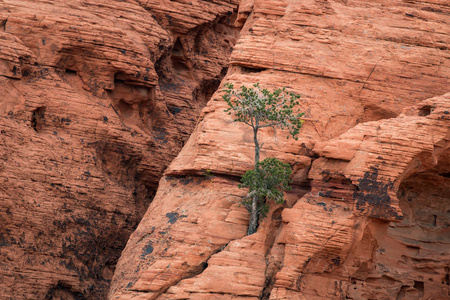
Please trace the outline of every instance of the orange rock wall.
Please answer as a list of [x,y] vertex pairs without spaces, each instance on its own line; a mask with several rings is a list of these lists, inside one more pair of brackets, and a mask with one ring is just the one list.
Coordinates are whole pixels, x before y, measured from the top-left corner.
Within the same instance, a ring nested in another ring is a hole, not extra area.
[[310,121],[304,124],[299,141],[286,140],[283,132],[269,129],[262,133],[263,157],[276,156],[294,167],[293,187],[284,206],[272,205],[268,216],[261,224],[257,233],[246,237],[245,232],[248,216],[237,203],[243,192],[237,189],[239,178],[253,163],[253,138],[249,129],[233,122],[224,112],[226,106],[218,90],[203,110],[193,134],[166,171],[154,200],[137,229],[131,236],[117,266],[109,295],[110,299],[428,299],[447,299],[449,295],[448,265],[449,207],[450,102],[449,85],[450,64],[448,47],[450,40],[449,8],[445,1],[273,1],[256,0],[240,2],[236,24],[243,27],[231,56],[230,67],[223,81],[249,85],[259,81],[263,87],[274,88],[282,86],[302,95],[302,107]]
[[234,25],[236,3],[227,1],[184,3],[164,1],[5,1],[0,2],[0,263],[0,299],[105,299],[118,258],[130,234],[136,227],[154,196],[162,172],[178,153],[193,129],[198,115],[226,73],[230,53],[238,32]]
[[[0,299],[105,299],[135,299],[448,299],[449,289],[450,130],[449,125],[450,100],[449,7],[447,1],[257,0],[171,1],[151,0],[53,1],[5,0],[0,2]],[[253,148],[251,131],[228,118],[218,87],[225,81],[248,85],[258,82],[269,89],[283,86],[302,95],[302,108],[308,117],[298,141],[286,140],[283,132],[262,131],[263,157],[274,156],[294,166],[293,187],[284,206],[273,206],[256,234],[245,237],[249,214],[238,204],[245,192],[237,187],[241,175],[252,166]]]

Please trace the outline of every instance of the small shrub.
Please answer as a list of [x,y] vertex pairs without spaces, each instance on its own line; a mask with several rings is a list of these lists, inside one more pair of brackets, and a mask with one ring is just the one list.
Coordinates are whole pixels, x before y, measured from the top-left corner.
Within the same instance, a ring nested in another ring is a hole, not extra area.
[[292,170],[289,164],[282,162],[275,158],[267,158],[262,161],[257,163],[257,169],[247,171],[241,180],[240,188],[248,188],[249,191],[246,198],[242,202],[242,203],[250,213],[252,210],[252,199],[254,198],[258,199],[257,204],[257,209],[258,217],[263,218],[265,217],[268,211],[268,206],[266,203],[267,200],[272,200],[279,204],[284,203],[284,191],[290,190],[289,182],[291,182],[290,178]]

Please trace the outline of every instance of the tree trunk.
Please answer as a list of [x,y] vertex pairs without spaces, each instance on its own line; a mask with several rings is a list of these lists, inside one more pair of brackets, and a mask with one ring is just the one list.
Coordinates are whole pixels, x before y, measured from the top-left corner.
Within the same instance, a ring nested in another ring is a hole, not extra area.
[[256,195],[252,197],[251,213],[250,220],[247,235],[250,235],[256,232],[257,231],[258,223],[258,213],[257,204],[258,200]]
[[[259,215],[258,217],[258,200],[257,196],[253,196],[252,199],[250,217],[249,225],[247,235],[251,235],[257,231]],[[258,164],[260,157],[260,147],[257,134],[258,134],[258,122],[256,122],[257,125],[253,128],[254,132],[255,155],[255,170],[259,169],[258,168],[257,162]]]
[[257,167],[257,165],[258,161],[259,163],[260,157],[260,146],[258,140],[257,133],[258,135],[258,129],[256,126],[254,129],[254,135],[255,153],[255,163],[254,161],[255,167],[255,171]]

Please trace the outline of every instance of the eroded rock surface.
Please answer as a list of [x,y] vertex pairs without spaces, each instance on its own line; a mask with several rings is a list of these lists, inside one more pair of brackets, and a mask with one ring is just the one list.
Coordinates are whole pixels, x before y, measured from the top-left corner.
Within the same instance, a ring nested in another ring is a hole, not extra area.
[[[250,129],[234,123],[224,112],[225,105],[218,91],[202,112],[199,123],[183,149],[167,170],[156,197],[135,233],[131,236],[118,264],[109,298],[114,299],[426,299],[445,299],[449,297],[448,270],[448,214],[450,187],[448,180],[449,130],[449,74],[450,70],[448,5],[442,1],[273,1],[241,1],[236,24],[244,27],[231,55],[230,68],[224,80],[248,86],[256,82],[269,89],[284,86],[302,96],[302,107],[309,121],[304,124],[299,141],[286,140],[284,132],[263,131],[260,139],[265,143],[261,157],[276,156],[294,167],[293,188],[284,207],[272,205],[270,212],[255,234],[245,237],[246,212],[236,204],[242,192],[236,189],[241,175],[252,166],[253,144]],[[184,216],[173,225],[163,216],[174,213]],[[221,224],[207,221],[219,213]],[[163,234],[174,237],[171,243],[164,240]],[[152,247],[152,254],[145,254],[149,243]]]
[[[445,299],[449,294],[448,277],[449,252],[449,238],[448,217],[450,182],[448,177],[450,145],[450,104],[450,94],[424,101],[396,118],[361,124],[335,139],[316,145],[315,150],[321,157],[314,162],[310,173],[311,183],[311,192],[303,197],[291,208],[283,210],[283,219],[286,223],[279,241],[285,248],[283,268],[276,276],[272,299],[314,298],[321,299],[348,297],[352,299]],[[353,149],[353,155],[345,158],[336,158],[341,149],[335,146],[342,143],[360,144]],[[422,116],[424,107],[434,107],[428,116]]]
[[[293,0],[141,1],[2,1],[0,9],[0,221],[0,297],[19,299],[105,299],[119,255],[155,195],[142,222],[131,237],[118,265],[109,295],[111,299],[260,299],[369,299],[448,299],[449,291],[448,226],[449,222],[449,94],[449,8],[446,1],[297,1]],[[256,234],[244,238],[249,215],[238,203],[245,192],[237,188],[240,175],[252,166],[253,148],[250,130],[232,122],[224,113],[220,93],[213,94],[226,74],[225,81],[248,85],[258,82],[269,89],[282,86],[302,95],[302,105],[308,119],[298,141],[286,140],[283,132],[263,131],[264,156],[275,156],[294,166],[294,187],[285,206],[273,206]],[[184,145],[183,150],[171,165],[155,191],[164,170]],[[208,102],[195,129],[198,114]],[[241,28],[239,41],[234,24]]]
[[163,171],[180,150],[194,128],[197,117],[225,74],[230,53],[238,32],[234,25],[236,1],[193,1],[189,3],[162,1],[6,1],[0,3],[0,246],[0,299],[105,299],[117,260],[126,243],[152,200]]

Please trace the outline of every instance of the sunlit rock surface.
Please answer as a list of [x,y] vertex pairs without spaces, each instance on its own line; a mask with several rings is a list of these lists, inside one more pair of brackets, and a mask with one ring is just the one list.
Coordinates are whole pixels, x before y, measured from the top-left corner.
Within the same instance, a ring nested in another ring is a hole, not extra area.
[[198,115],[226,73],[230,53],[239,30],[233,26],[237,4],[226,1],[214,3],[199,1],[195,4],[160,1],[5,1],[0,2],[0,273],[0,299],[105,299],[118,257],[152,200],[163,171],[180,150],[194,128]]
[[[256,234],[244,237],[248,214],[237,204],[244,191],[238,191],[239,176],[252,167],[254,151],[251,131],[243,125],[237,124],[225,113],[226,103],[221,100],[222,91],[217,91],[203,110],[196,128],[183,149],[167,169],[155,198],[135,233],[131,236],[118,264],[109,296],[114,299],[445,299],[449,297],[448,265],[450,188],[449,177],[449,117],[450,55],[447,47],[450,42],[449,6],[443,1],[254,1],[240,2],[236,23],[242,30],[231,55],[230,67],[223,81],[248,86],[257,82],[268,88],[284,87],[301,95],[301,105],[307,119],[298,141],[286,139],[286,133],[267,129],[260,137],[264,143],[262,157],[274,156],[294,166],[293,187],[284,206],[271,205],[271,210]],[[182,216],[172,226],[170,215]],[[150,254],[146,245],[153,245]]]

